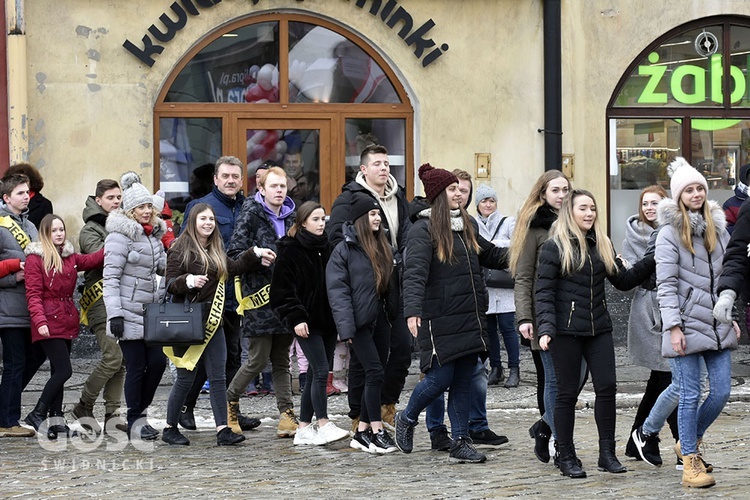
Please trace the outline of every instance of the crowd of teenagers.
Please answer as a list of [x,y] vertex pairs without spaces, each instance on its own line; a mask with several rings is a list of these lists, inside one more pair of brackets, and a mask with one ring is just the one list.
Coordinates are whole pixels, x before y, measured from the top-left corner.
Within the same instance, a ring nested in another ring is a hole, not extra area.
[[[574,445],[575,407],[580,391],[590,376],[596,397],[594,414],[599,438],[599,471],[626,473],[616,454],[616,380],[613,326],[607,309],[605,278],[620,290],[635,289],[627,331],[631,362],[651,370],[625,449],[626,456],[660,467],[659,430],[668,422],[684,486],[713,486],[712,467],[700,453],[703,437],[730,397],[732,352],[740,339],[733,306],[750,282],[750,207],[746,204],[748,167],[743,167],[735,196],[723,209],[709,199],[706,178],[680,157],[670,165],[670,197],[660,185],[643,189],[637,214],[629,218],[621,255],[617,253],[598,218],[597,203],[590,191],[574,189],[565,174],[551,169],[537,179],[516,218],[499,213],[497,192],[485,183],[474,190],[470,173],[422,165],[417,172],[425,193],[409,202],[390,170],[387,149],[373,144],[362,151],[359,171],[336,199],[329,215],[316,200],[297,204],[288,194],[288,173],[280,166],[265,165],[256,172],[257,193],[242,195],[244,164],[230,155],[215,161],[212,192],[188,202],[177,238],[163,197],[151,194],[134,172],[100,182],[85,204],[77,254],[61,219],[40,192],[44,182],[32,165],[16,165],[2,178],[0,213],[0,335],[3,347],[3,369],[0,387],[0,436],[33,436],[36,430],[52,440],[70,433],[63,410],[63,387],[72,374],[69,352],[83,322],[97,338],[102,356],[85,383],[72,415],[89,432],[126,432],[131,439],[161,440],[173,446],[191,444],[179,428],[195,430],[194,403],[207,382],[218,446],[239,444],[260,420],[241,414],[240,399],[269,364],[279,416],[277,436],[293,438],[293,445],[324,445],[350,438],[350,447],[370,453],[413,452],[413,433],[423,409],[432,450],[448,453],[450,462],[483,463],[487,458],[475,445],[502,445],[509,440],[488,427],[486,401],[488,386],[518,387],[520,344],[530,346],[535,368],[539,420],[528,429],[536,457],[571,478],[587,477]],[[143,340],[143,305],[159,301],[163,293],[173,300],[206,303],[223,312],[221,322],[206,321],[205,343],[185,349],[153,346]],[[337,426],[326,411],[336,354],[342,349],[351,356],[346,383],[351,430]],[[147,413],[168,363],[176,374],[167,404],[166,425],[161,432],[149,424]],[[34,408],[22,420],[21,393],[44,361],[50,361],[50,375]],[[396,410],[415,349],[422,376],[400,411]],[[295,414],[290,355],[300,358],[300,407]],[[73,298],[79,272],[86,272],[79,313]],[[104,401],[103,429],[94,411],[100,394]],[[473,200],[478,216],[466,212]]]

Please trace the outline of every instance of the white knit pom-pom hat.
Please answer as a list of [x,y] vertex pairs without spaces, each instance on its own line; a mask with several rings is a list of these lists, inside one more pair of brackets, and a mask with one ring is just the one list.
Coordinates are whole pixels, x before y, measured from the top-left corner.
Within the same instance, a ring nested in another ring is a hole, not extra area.
[[670,188],[673,201],[678,201],[682,193],[686,187],[692,184],[701,184],[708,193],[708,185],[705,177],[692,166],[682,157],[676,157],[674,161],[670,163],[667,169],[668,173],[671,177]]

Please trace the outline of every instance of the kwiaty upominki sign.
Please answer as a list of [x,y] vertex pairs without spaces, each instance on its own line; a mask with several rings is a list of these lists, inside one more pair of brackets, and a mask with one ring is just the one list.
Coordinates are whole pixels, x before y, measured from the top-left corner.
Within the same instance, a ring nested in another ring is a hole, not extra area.
[[[166,46],[188,23],[191,17],[199,16],[202,10],[211,9],[223,0],[178,0],[171,4],[168,11],[159,16],[158,23],[152,24],[141,38],[140,45],[126,39],[122,46],[135,57],[151,68],[156,62],[155,57],[163,52]],[[369,14],[381,20],[389,29],[394,29],[401,23],[397,34],[408,47],[413,47],[414,56],[421,62],[422,67],[426,67],[433,63],[450,48],[445,42],[439,45],[427,35],[435,25],[433,20],[429,19],[416,28],[413,16],[395,0],[370,0]],[[356,0],[353,6],[364,10],[368,0]],[[241,0],[254,6],[262,0]]]

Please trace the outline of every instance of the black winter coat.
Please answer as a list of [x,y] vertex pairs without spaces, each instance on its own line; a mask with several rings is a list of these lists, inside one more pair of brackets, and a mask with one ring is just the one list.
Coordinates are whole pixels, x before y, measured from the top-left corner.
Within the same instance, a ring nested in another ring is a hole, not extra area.
[[430,232],[429,210],[421,210],[425,205],[419,200],[415,200],[413,212],[419,213],[409,232],[405,257],[403,288],[404,316],[422,318],[417,338],[420,354],[420,369],[424,372],[431,368],[433,359],[441,366],[463,356],[475,353],[478,355],[488,350],[486,313],[488,306],[488,298],[481,266],[498,269],[507,268],[507,249],[497,247],[480,236],[475,221],[473,221],[480,249],[479,255],[467,247],[461,230],[453,230],[453,251],[456,263],[443,263],[437,257]]
[[374,271],[370,260],[358,242],[356,231],[350,223],[344,223],[343,232],[345,239],[334,248],[326,268],[326,275],[328,296],[340,341],[355,338],[356,332],[364,328],[372,328],[376,325],[381,308],[386,307],[387,298],[379,296],[376,287]]
[[655,267],[653,255],[649,255],[626,270],[620,259],[615,259],[619,270],[614,276],[607,275],[605,265],[596,251],[596,240],[593,230],[585,236],[588,247],[586,262],[581,270],[566,276],[561,276],[561,260],[559,250],[552,238],[543,244],[539,257],[536,291],[536,311],[539,336],[549,335],[553,338],[557,335],[591,336],[612,333],[612,324],[606,302],[604,282],[606,277],[619,290],[628,290],[640,284],[649,278]]
[[718,294],[727,288],[734,291],[738,297],[742,296],[746,300],[750,300],[750,259],[748,255],[750,247],[750,203],[744,202],[741,207],[723,258],[723,266],[718,282]]
[[322,246],[316,247],[302,241],[297,237],[285,237],[277,243],[278,253],[271,282],[270,299],[271,307],[286,327],[293,331],[295,326],[301,323],[307,323],[311,334],[336,335],[336,329],[328,299],[326,283],[326,268],[330,255],[330,250],[326,240]]

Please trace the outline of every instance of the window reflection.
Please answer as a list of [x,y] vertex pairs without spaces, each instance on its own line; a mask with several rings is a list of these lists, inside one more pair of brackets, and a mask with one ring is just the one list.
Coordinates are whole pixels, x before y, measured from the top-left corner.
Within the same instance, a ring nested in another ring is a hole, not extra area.
[[400,102],[394,87],[378,64],[365,51],[343,36],[326,28],[305,23],[289,22],[289,76],[290,102],[305,103],[315,102],[330,103],[396,103]]
[[406,166],[405,134],[406,130],[405,119],[387,119],[351,118],[346,120],[345,130],[346,136],[346,181],[354,180],[359,170],[361,153],[368,145],[377,144],[385,146],[389,152],[390,170],[400,186],[404,187],[406,179]]
[[239,28],[218,38],[203,49],[186,65],[174,81],[165,98],[165,102],[213,102],[234,103],[257,102],[278,102],[278,69],[279,55],[278,22],[268,22],[255,24]]

